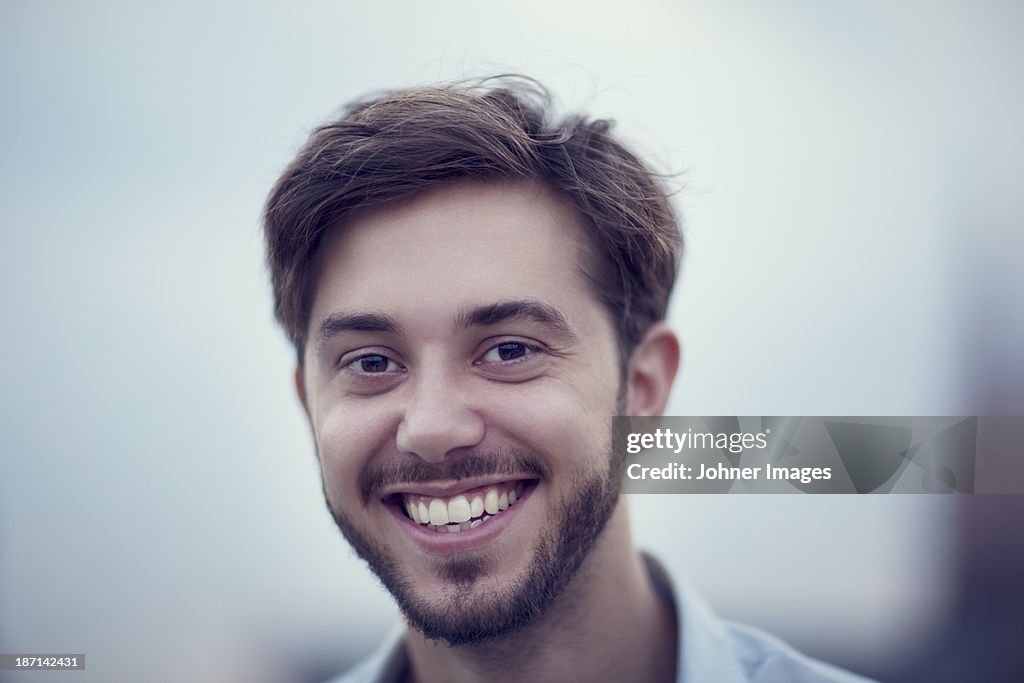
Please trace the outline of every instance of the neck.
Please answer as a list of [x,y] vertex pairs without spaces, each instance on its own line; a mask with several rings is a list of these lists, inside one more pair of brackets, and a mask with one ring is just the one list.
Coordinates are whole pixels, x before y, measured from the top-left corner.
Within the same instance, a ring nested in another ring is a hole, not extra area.
[[666,682],[675,680],[677,631],[674,607],[663,603],[657,595],[642,560],[632,545],[625,499],[621,499],[612,518],[566,590],[555,599],[544,614],[517,631],[479,644],[454,647],[426,639],[418,632],[410,632],[407,643],[411,664],[411,678],[419,683],[448,680],[454,683],[555,680]]

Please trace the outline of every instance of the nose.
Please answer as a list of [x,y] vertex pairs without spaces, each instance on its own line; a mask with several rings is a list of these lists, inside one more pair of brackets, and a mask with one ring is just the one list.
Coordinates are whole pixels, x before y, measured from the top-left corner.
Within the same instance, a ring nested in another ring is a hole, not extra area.
[[483,418],[469,403],[463,392],[454,383],[436,376],[428,377],[421,376],[415,383],[397,433],[397,446],[400,452],[414,454],[426,462],[441,463],[452,450],[476,446],[483,440],[485,429]]

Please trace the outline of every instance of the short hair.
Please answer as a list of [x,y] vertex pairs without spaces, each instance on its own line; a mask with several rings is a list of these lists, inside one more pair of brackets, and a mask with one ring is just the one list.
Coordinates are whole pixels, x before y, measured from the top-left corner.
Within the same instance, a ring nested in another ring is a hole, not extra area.
[[313,296],[314,258],[325,233],[351,214],[464,180],[535,179],[571,201],[580,214],[587,239],[596,259],[584,269],[594,294],[605,305],[616,328],[623,366],[650,326],[663,319],[679,265],[682,243],[679,225],[663,181],[612,135],[613,121],[572,115],[553,120],[551,94],[534,80],[518,76],[499,77],[398,90],[348,104],[337,119],[316,128],[270,192],[264,211],[264,231],[277,317],[294,345],[302,366]]

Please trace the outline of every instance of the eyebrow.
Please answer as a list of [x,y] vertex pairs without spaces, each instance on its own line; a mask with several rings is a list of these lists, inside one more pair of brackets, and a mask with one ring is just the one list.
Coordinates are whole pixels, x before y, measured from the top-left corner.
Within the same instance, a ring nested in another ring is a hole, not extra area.
[[385,314],[364,312],[360,313],[342,313],[330,314],[322,319],[316,345],[317,352],[328,341],[332,338],[346,332],[383,332],[397,335],[401,333],[401,328],[393,318]]
[[[515,300],[499,302],[476,307],[462,313],[454,321],[459,329],[493,326],[507,321],[528,320],[540,324],[569,341],[576,341],[578,337],[564,315],[551,305],[535,300]],[[356,313],[340,312],[325,316],[321,321],[316,346],[318,352],[330,339],[346,332],[379,332],[402,335],[402,328],[392,316],[375,312],[362,312]]]
[[462,329],[491,326],[507,321],[528,320],[541,324],[553,332],[571,341],[575,341],[578,337],[563,314],[553,306],[536,300],[513,300],[476,307],[462,314],[457,318],[456,323]]

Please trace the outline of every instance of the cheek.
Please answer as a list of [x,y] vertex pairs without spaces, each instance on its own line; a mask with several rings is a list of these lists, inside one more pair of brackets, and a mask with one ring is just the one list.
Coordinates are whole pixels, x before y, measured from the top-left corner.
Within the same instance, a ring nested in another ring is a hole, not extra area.
[[359,501],[359,476],[369,460],[389,442],[388,429],[389,422],[382,410],[370,401],[358,401],[351,404],[337,405],[323,413],[314,429],[325,491],[332,503],[345,502],[350,510],[355,501]]
[[582,470],[602,470],[607,467],[611,444],[611,417],[614,413],[617,385],[602,385],[588,384],[586,389],[565,383],[553,382],[543,388],[524,385],[519,394],[506,396],[501,410],[491,422],[491,431],[525,446],[547,460],[554,480],[558,480],[567,473]]

